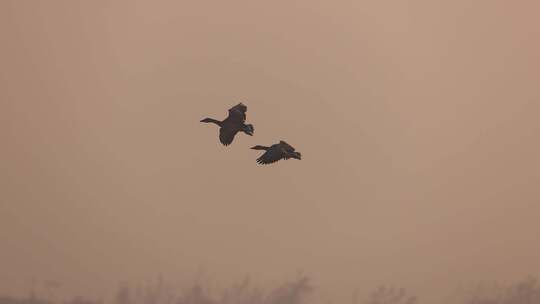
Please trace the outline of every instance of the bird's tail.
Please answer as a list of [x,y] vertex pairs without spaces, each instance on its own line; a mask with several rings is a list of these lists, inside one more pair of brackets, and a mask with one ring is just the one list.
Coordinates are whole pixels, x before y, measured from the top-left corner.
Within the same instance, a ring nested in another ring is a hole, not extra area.
[[258,145],[255,146],[250,149],[259,150],[265,150],[265,151],[269,149],[269,147]]

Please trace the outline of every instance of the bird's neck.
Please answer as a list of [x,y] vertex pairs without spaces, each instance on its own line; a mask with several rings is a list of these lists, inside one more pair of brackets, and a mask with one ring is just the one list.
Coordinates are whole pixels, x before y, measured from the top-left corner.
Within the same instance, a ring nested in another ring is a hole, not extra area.
[[222,126],[222,122],[218,120],[211,118],[205,118],[205,119],[201,121],[207,123],[213,123],[221,127]]

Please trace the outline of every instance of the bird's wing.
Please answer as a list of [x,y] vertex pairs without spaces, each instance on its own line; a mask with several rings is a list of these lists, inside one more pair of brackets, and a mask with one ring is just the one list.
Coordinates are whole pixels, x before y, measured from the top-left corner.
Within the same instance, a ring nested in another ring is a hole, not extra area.
[[280,141],[279,145],[286,151],[289,152],[294,152],[295,150],[296,149],[284,141]]
[[230,145],[233,142],[234,138],[238,131],[234,130],[231,128],[225,127],[221,127],[220,130],[219,138],[221,143],[226,146]]
[[262,164],[270,164],[278,161],[284,158],[284,154],[282,149],[279,146],[275,145],[269,148],[262,156],[257,159],[257,163]]
[[244,123],[246,119],[247,106],[241,103],[239,103],[239,104],[229,109],[229,114],[228,119],[232,121]]

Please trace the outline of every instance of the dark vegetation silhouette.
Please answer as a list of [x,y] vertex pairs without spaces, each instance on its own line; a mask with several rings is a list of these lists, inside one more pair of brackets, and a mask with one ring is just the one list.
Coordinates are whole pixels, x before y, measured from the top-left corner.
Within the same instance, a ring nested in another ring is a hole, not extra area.
[[303,299],[313,291],[308,277],[303,276],[295,280],[281,285],[267,292],[252,284],[248,277],[240,283],[231,286],[216,295],[211,293],[208,288],[206,288],[199,283],[194,284],[190,287],[179,292],[170,287],[160,280],[156,283],[136,292],[131,289],[127,285],[123,285],[119,288],[115,297],[114,304],[301,304]]
[[[289,304],[320,303],[316,298],[312,297],[314,289],[308,276],[300,276],[293,280],[282,284],[276,287],[266,290],[257,286],[248,278],[219,292],[212,292],[200,283],[196,283],[184,289],[176,288],[168,284],[161,278],[144,286],[137,285],[135,288],[125,283],[120,285],[113,297],[105,301],[101,299],[96,300],[77,297],[62,301],[55,301],[48,299],[46,295],[37,295],[32,291],[28,297],[20,298],[5,296],[0,296],[0,304]],[[479,284],[460,291],[450,300],[443,303],[447,304],[540,304],[540,284],[536,278],[531,277],[512,284]],[[365,296],[354,295],[352,304],[421,304],[422,302],[402,288],[380,286]]]
[[368,298],[363,304],[416,304],[417,300],[415,296],[411,296],[407,295],[407,293],[404,288],[400,288],[381,286],[376,289],[370,294]]
[[540,285],[537,279],[533,277],[529,277],[525,279],[511,284],[484,283],[480,284],[461,292],[457,301],[464,304],[540,304]]
[[0,304],[51,304],[53,303],[48,300],[47,300],[30,296],[31,297],[23,298],[18,298],[7,296],[0,296]]

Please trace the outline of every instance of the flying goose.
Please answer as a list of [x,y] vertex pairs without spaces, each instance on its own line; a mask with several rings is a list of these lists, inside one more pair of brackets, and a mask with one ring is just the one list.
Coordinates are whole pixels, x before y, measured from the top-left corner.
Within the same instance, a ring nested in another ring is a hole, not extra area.
[[249,124],[245,124],[247,108],[243,103],[240,103],[235,106],[229,109],[229,113],[227,118],[225,120],[221,121],[211,118],[206,118],[200,121],[206,123],[214,123],[220,127],[219,132],[219,139],[222,144],[226,146],[230,145],[232,143],[235,136],[238,132],[243,132],[253,137],[254,129],[253,125]]
[[282,159],[286,160],[292,158],[300,160],[301,158],[301,152],[296,152],[294,147],[282,140],[280,142],[269,147],[258,145],[250,148],[256,150],[262,150],[267,151],[257,159],[257,163],[262,164],[270,164],[278,161]]

